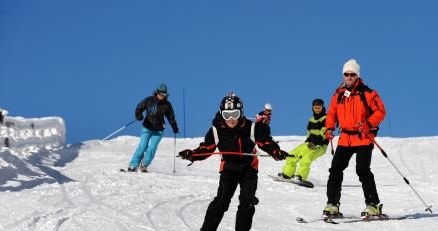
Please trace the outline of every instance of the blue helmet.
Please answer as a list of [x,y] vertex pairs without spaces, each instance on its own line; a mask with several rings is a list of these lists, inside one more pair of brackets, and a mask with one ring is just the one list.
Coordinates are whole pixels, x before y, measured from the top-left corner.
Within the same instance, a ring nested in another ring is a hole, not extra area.
[[162,94],[162,95],[166,95],[167,96],[168,94],[167,89],[167,85],[163,83],[161,84],[157,87],[156,92]]

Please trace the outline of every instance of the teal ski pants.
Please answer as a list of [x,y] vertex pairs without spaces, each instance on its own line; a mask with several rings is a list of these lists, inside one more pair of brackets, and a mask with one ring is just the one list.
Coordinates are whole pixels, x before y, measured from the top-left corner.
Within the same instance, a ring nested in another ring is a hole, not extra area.
[[141,161],[143,166],[149,166],[154,158],[158,145],[163,135],[163,131],[152,131],[146,128],[142,127],[139,146],[138,147],[132,157],[130,162],[130,166],[134,168],[137,168],[140,164]]

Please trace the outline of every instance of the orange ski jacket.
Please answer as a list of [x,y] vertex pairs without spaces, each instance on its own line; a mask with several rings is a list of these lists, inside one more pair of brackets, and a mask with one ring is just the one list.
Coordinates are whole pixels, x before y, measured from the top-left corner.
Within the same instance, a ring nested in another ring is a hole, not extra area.
[[[340,129],[340,136],[338,141],[338,145],[350,147],[351,146],[369,145],[373,142],[369,136],[374,136],[373,129],[376,133],[379,125],[384,119],[386,114],[385,106],[378,93],[367,86],[359,79],[355,86],[350,90],[343,86],[339,87],[335,92],[331,99],[326,119],[326,128],[334,131],[337,124]],[[358,123],[367,123],[370,128],[370,132],[368,134],[364,134],[359,131]]]

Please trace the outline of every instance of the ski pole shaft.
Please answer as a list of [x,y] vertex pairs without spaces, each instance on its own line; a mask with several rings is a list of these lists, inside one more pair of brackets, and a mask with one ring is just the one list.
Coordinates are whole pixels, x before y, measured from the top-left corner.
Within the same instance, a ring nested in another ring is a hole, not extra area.
[[392,161],[388,156],[381,146],[375,141],[374,137],[368,134],[367,134],[368,136],[373,142],[376,146],[381,152],[382,154],[390,163],[403,178],[403,179],[405,182],[412,190],[426,207],[425,211],[430,211],[428,212],[433,213],[431,209],[432,205],[427,205],[425,201],[423,199],[410,183],[409,181],[401,172]]
[[176,171],[176,166],[175,168],[176,162],[176,132],[174,135],[174,153],[173,168],[173,173],[177,172]]
[[135,120],[134,120],[130,122],[124,126],[118,129],[106,137],[102,139],[105,140],[106,140],[114,135],[127,127],[137,121]]
[[[204,153],[192,154],[192,156],[203,156],[220,155],[233,155],[250,156],[255,156],[266,157],[271,155],[266,154],[250,153],[232,152],[212,152],[210,153]],[[292,154],[289,154],[288,157],[296,157]]]
[[[257,156],[264,157],[271,157],[271,155],[267,154],[260,154]],[[294,157],[296,156],[292,154],[288,154],[290,155],[287,155],[287,157]]]
[[334,151],[333,142],[334,141],[330,140],[331,148],[331,155],[333,156],[334,155]]
[[[247,153],[233,152],[213,152],[209,153],[203,153],[193,154],[190,156],[200,157],[198,156],[203,156],[220,155],[232,155],[249,156],[260,156],[260,154]],[[193,160],[191,163],[186,166],[191,166],[194,162]]]
[[[255,153],[249,153],[231,152],[212,152],[210,153],[203,153],[193,154],[190,156],[203,156],[220,155],[232,155],[249,156],[261,156],[259,157],[266,156],[270,156],[268,155],[261,154]],[[289,154],[288,157],[296,157],[292,154]],[[186,166],[191,166],[194,162],[193,160],[191,163]],[[179,158],[179,155],[178,156]]]
[[259,156],[260,154],[247,153],[235,152],[213,152],[209,153],[204,153],[192,154],[192,156],[202,156],[219,155],[233,155],[250,156]]

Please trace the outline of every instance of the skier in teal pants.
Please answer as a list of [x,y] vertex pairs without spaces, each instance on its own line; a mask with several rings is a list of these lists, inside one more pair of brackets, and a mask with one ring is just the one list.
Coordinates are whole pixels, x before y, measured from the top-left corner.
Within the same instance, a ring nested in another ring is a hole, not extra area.
[[[172,128],[175,135],[179,132],[173,109],[171,104],[167,99],[168,95],[167,91],[167,87],[164,83],[157,87],[152,96],[147,97],[138,104],[135,111],[136,120],[143,120],[142,128],[139,145],[132,157],[130,163],[128,170],[131,172],[136,171],[140,165],[140,172],[147,172],[147,168],[151,163],[155,155],[159,143],[162,137],[165,126],[164,116],[166,117]],[[143,117],[143,112],[146,111],[146,118]]]
[[293,156],[286,157],[286,162],[283,168],[281,176],[288,179],[293,178],[300,181],[306,181],[310,173],[310,167],[312,162],[325,153],[329,142],[325,138],[324,133],[326,129],[325,126],[325,122],[326,114],[324,106],[324,101],[321,99],[316,99],[312,101],[312,106],[313,116],[309,120],[307,127],[307,137],[304,143],[298,146],[289,153]]

